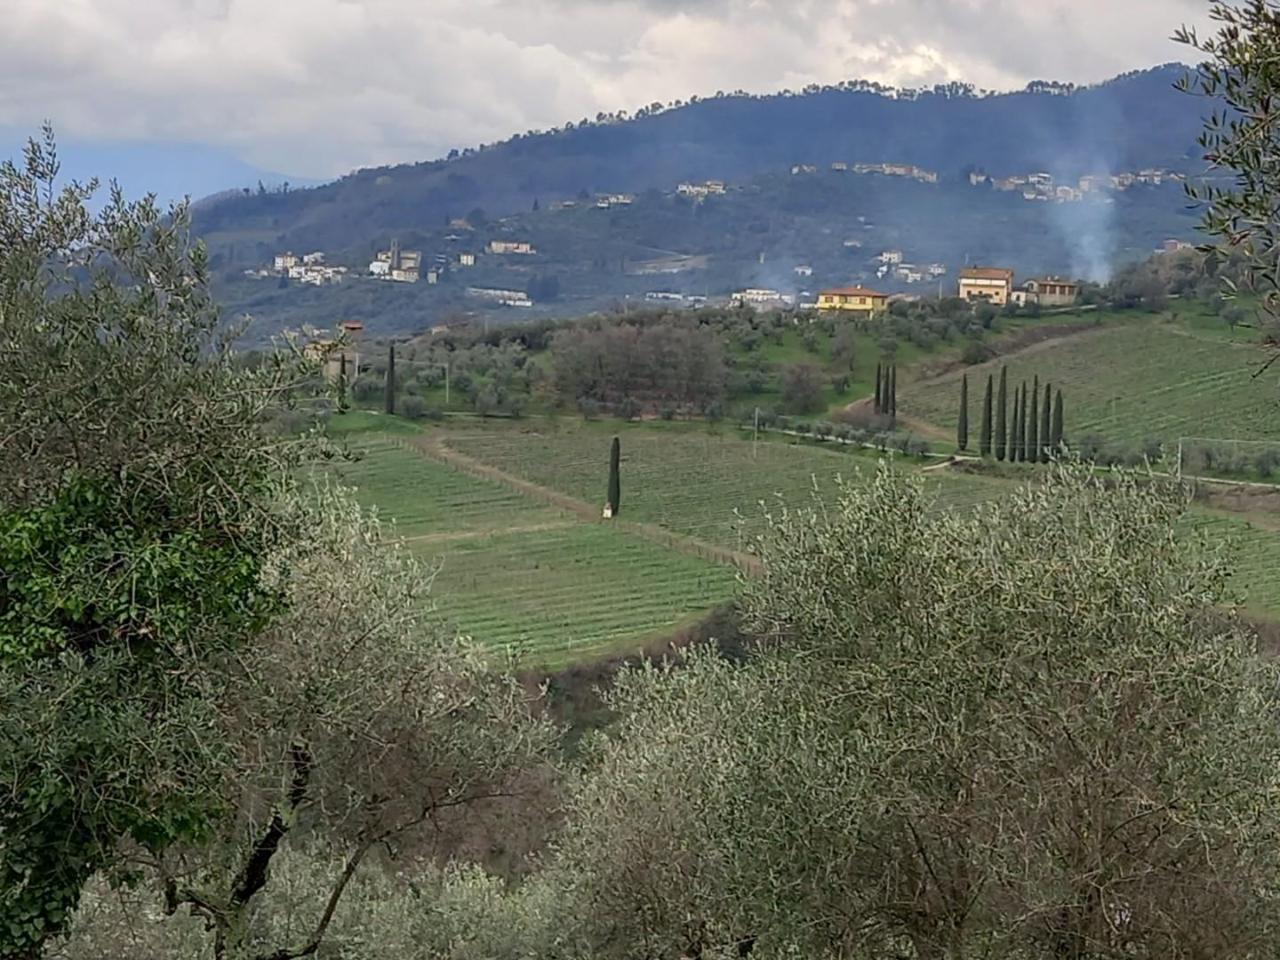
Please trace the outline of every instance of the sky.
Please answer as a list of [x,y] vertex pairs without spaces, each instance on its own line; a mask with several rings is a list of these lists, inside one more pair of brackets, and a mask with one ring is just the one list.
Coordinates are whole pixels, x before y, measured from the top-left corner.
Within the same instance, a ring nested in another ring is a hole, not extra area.
[[107,148],[124,170],[237,185],[259,170],[309,180],[330,179],[356,168],[437,158],[449,150],[649,103],[740,89],[761,93],[858,78],[907,87],[961,79],[987,89],[1018,89],[1034,78],[1093,83],[1130,70],[1190,57],[1168,37],[1181,23],[1206,26],[1206,0],[57,0],[5,0],[5,27],[0,33],[0,152],[48,119],[82,163]]

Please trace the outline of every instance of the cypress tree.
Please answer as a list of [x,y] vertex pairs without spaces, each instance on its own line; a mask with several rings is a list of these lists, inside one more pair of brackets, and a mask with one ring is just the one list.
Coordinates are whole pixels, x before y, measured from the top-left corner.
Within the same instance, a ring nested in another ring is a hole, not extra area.
[[1021,391],[1015,388],[1012,398],[1011,425],[1008,443],[1009,452],[1008,457],[1009,462],[1014,463],[1020,462],[1022,453],[1022,444],[1020,439],[1022,431],[1021,406]]
[[992,424],[993,402],[993,377],[989,375],[984,396],[980,440],[980,453],[982,457],[989,458],[992,453]]
[[620,438],[615,436],[612,441],[610,454],[607,499],[610,510],[611,517],[618,517],[620,508]]
[[959,452],[967,450],[968,444],[968,396],[967,373],[962,378],[959,415],[957,431],[957,443]]
[[1052,441],[1053,455],[1057,456],[1064,441],[1064,419],[1063,396],[1061,389],[1058,389],[1056,396],[1052,418],[1051,437]]
[[882,373],[883,365],[878,362],[876,370],[875,392],[874,403],[874,414],[879,415],[882,411]]
[[1010,463],[1018,463],[1020,452],[1020,446],[1018,442],[1019,426],[1019,391],[1015,388],[1012,398],[1010,420],[1007,443],[1007,458]]
[[1043,402],[1041,413],[1039,437],[1040,447],[1040,462],[1049,463],[1054,445],[1051,439],[1051,418],[1052,401],[1051,384],[1045,383]]
[[385,412],[392,416],[395,412],[395,391],[396,387],[395,376],[395,355],[394,342],[389,346],[389,354],[385,390]]
[[1028,458],[1028,449],[1027,445],[1028,433],[1028,392],[1025,380],[1020,387],[1019,433],[1018,438],[1019,456],[1020,462],[1026,462]]
[[891,418],[896,419],[896,364],[889,366],[888,412]]
[[344,413],[348,410],[347,397],[347,363],[344,351],[340,355],[339,375],[337,382],[337,413]]
[[995,412],[995,449],[997,458],[1001,461],[1005,461],[1008,451],[1007,410],[1008,406],[1007,385],[1007,368],[1002,366]]
[[1030,463],[1038,463],[1040,456],[1039,427],[1040,418],[1039,411],[1039,393],[1038,380],[1032,390],[1030,400],[1030,410],[1027,431],[1026,458]]

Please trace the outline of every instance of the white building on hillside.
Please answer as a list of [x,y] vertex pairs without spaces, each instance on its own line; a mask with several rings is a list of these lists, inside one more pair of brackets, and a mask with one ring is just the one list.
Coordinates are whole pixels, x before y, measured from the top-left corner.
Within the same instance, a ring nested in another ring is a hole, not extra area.
[[379,279],[401,282],[415,283],[419,281],[422,258],[421,251],[401,251],[397,241],[393,240],[390,250],[378,252],[368,268],[370,275]]

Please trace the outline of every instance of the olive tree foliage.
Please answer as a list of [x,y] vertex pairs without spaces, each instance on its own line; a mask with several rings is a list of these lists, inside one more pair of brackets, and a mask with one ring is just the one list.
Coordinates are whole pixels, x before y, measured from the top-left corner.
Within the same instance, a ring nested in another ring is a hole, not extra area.
[[[452,822],[461,808],[516,798],[550,758],[557,730],[529,714],[527,692],[469,640],[439,626],[423,612],[424,588],[431,578],[383,538],[380,527],[340,492],[332,491],[302,502],[312,526],[271,560],[285,572],[286,612],[229,665],[223,712],[224,735],[233,750],[220,789],[223,807],[231,812],[210,842],[172,847],[156,856],[138,852],[133,861],[164,890],[165,913],[197,915],[208,927],[215,960],[257,957],[279,960],[310,955],[330,942],[330,928],[350,884],[360,871],[415,857],[442,822]],[[287,848],[308,853],[312,864],[322,864],[307,900],[292,910],[286,924],[261,894],[272,886],[275,858]]]
[[1186,504],[1181,490],[1130,477],[1095,477],[1075,467],[1054,466],[1045,480],[968,517],[937,512],[919,485],[882,472],[866,483],[844,485],[835,500],[775,515],[760,545],[766,572],[746,587],[745,612],[762,639],[759,652],[741,665],[699,653],[683,666],[637,668],[623,677],[614,696],[618,722],[591,746],[554,858],[575,924],[565,924],[559,948],[565,956],[751,956],[1274,957],[1280,814],[1276,665],[1257,656],[1255,638],[1222,609],[1225,570],[1205,547],[1175,538],[1174,525]]
[[275,506],[286,475],[306,447],[264,428],[269,412],[285,403],[306,368],[288,348],[253,366],[235,363],[228,330],[208,297],[205,251],[188,240],[186,208],[161,212],[151,199],[128,204],[116,188],[98,214],[86,208],[95,185],[54,186],[59,166],[49,130],[28,145],[22,165],[0,163],[0,958],[28,957],[64,925],[86,878],[111,864],[123,837],[151,850],[204,836],[220,813],[215,785],[225,749],[217,730],[218,677],[209,667],[272,622],[284,601],[265,559],[291,534]]
[[[1273,321],[1280,320],[1280,224],[1275,211],[1280,198],[1280,173],[1273,159],[1280,146],[1280,77],[1275,68],[1280,52],[1280,5],[1273,0],[1248,0],[1244,2],[1213,2],[1209,14],[1218,26],[1209,36],[1183,26],[1174,37],[1204,58],[1198,67],[1178,84],[1182,90],[1217,102],[1219,107],[1208,116],[1199,142],[1210,167],[1210,179],[1188,186],[1188,194],[1204,208],[1202,230],[1219,242],[1209,249],[1211,267],[1241,252],[1245,258],[1243,278],[1247,287],[1261,294],[1262,306]],[[1234,293],[1236,285],[1224,277],[1229,293]],[[1229,183],[1214,174],[1230,174]]]
[[[339,956],[346,960],[381,960],[390,956],[406,960],[536,960],[561,955],[559,932],[566,905],[563,888],[536,875],[517,888],[473,864],[453,863],[442,866],[426,865],[408,874],[398,869],[363,869],[353,878],[333,917],[324,946],[317,951],[317,956]],[[97,879],[89,884],[70,934],[49,946],[45,960],[157,960],[206,960],[210,955],[208,936],[199,919],[182,915],[165,920],[163,899],[148,887],[114,889]],[[325,901],[334,873],[342,869],[342,860],[310,848],[285,848],[272,865],[272,883],[262,891],[256,924],[260,937],[277,943],[316,922],[316,905]]]

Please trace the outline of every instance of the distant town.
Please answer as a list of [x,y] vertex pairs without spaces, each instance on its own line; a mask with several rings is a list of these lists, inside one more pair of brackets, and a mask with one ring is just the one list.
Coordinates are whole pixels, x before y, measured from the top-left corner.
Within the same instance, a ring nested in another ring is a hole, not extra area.
[[[493,237],[482,243],[472,241],[477,227],[466,218],[451,218],[443,242],[453,249],[428,256],[418,249],[402,249],[395,239],[362,267],[329,264],[326,252],[279,252],[268,265],[242,271],[246,277],[323,286],[360,279],[412,284],[438,285],[450,272],[475,268],[484,256],[512,262],[537,259],[539,250],[533,241],[515,236]],[[1152,168],[1130,172],[1085,175],[1063,184],[1045,171],[998,178],[978,169],[966,174],[970,187],[1020,195],[1026,201],[1062,203],[1115,202],[1107,195],[1141,186],[1159,186],[1184,182],[1184,173]],[[766,287],[751,287],[716,296],[655,289],[643,294],[646,302],[700,306],[711,302],[758,308],[810,308],[875,313],[892,297],[857,285],[816,292],[788,292]],[[966,266],[951,290],[963,299],[985,299],[999,306],[1007,303],[1057,305],[1065,298],[1075,299],[1079,287],[1055,277],[1034,280],[1015,290],[1010,271],[1007,277],[978,277]],[[883,249],[869,260],[875,279],[910,286],[937,282],[940,296],[952,268],[941,262],[918,263],[900,248]],[[830,173],[911,179],[922,184],[939,184],[939,172],[904,163],[851,163],[836,161],[829,165]],[[707,256],[674,253],[645,260],[627,260],[622,273],[632,277],[680,274],[708,267]],[[536,302],[528,290],[471,284],[464,287],[465,297],[492,307],[531,308]],[[723,180],[681,181],[663,196],[684,198],[697,205],[736,190]],[[626,193],[602,193],[591,197],[553,201],[549,210],[597,209],[612,210],[633,206],[637,197]],[[809,263],[795,263],[788,268],[799,284],[815,275]],[[793,178],[820,174],[816,164],[795,164],[789,168]],[[841,241],[845,249],[860,250],[864,241],[852,236]],[[1171,238],[1160,249],[1173,251],[1189,245]],[[495,222],[506,229],[514,218],[506,217]]]

